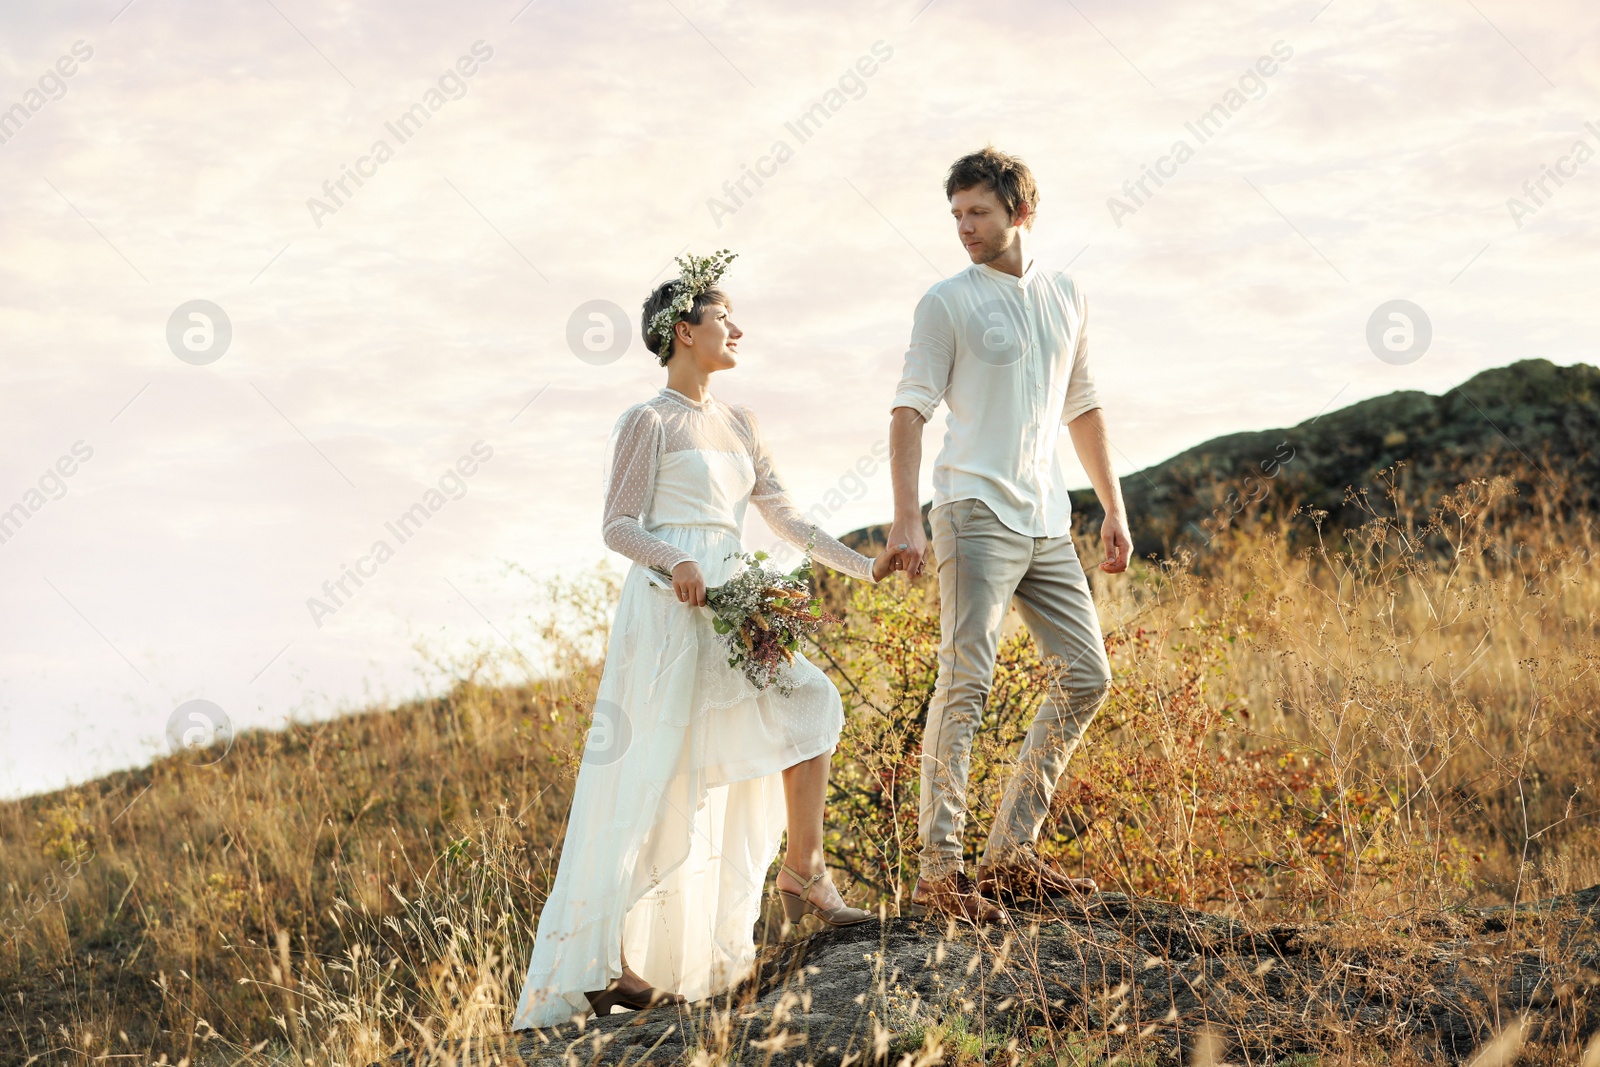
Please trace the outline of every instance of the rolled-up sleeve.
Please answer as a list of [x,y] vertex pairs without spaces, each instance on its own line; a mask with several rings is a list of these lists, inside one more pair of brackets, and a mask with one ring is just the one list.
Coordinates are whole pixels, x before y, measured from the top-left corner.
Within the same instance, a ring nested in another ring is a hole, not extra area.
[[955,356],[955,332],[952,316],[943,298],[935,291],[928,291],[916,307],[910,342],[905,358],[902,376],[890,408],[907,407],[917,411],[925,420],[930,418],[948,389]]
[[1088,365],[1087,320],[1087,301],[1081,290],[1074,284],[1072,293],[1078,316],[1078,326],[1061,419],[1062,424],[1068,424],[1079,416],[1101,406]]

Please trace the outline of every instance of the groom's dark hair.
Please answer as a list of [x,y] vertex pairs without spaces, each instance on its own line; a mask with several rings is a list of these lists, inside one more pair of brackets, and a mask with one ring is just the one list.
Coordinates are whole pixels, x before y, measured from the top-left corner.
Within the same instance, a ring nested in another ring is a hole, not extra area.
[[963,156],[951,165],[945,185],[947,199],[954,196],[956,192],[982,185],[989,187],[1010,215],[1014,217],[1020,204],[1027,203],[1031,211],[1025,226],[1031,227],[1039,196],[1037,186],[1030,170],[1020,158],[1004,153],[990,145],[979,151]]
[[[670,359],[672,351],[663,359],[660,352],[661,338],[650,330],[650,324],[655,315],[673,302],[674,288],[678,280],[674,277],[657,287],[644,302],[641,320],[641,330],[646,347],[664,367]],[[691,309],[680,317],[680,321],[686,321],[694,325],[700,325],[706,308],[712,304],[731,305],[727,295],[719,289],[711,288],[695,296]]]

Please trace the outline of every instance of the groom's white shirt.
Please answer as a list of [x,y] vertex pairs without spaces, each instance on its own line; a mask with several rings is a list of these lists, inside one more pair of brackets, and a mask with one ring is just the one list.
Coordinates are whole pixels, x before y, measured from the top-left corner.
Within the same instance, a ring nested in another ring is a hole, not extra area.
[[929,419],[942,400],[948,407],[947,431],[933,471],[933,506],[974,497],[986,503],[1006,526],[1029,537],[1057,537],[1069,532],[1070,500],[1057,451],[1061,426],[1099,405],[1087,362],[1086,302],[1071,277],[1059,270],[1040,270],[1032,260],[1020,278],[979,263],[932,286],[917,305],[902,377],[890,407],[909,407]]

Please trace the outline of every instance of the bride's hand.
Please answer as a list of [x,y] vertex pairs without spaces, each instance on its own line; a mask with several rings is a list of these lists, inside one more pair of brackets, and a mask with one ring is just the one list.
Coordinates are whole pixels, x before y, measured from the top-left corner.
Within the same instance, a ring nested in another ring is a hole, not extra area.
[[899,552],[886,548],[874,558],[872,570],[874,582],[881,582],[889,573],[904,568]]
[[680,601],[695,606],[704,606],[706,602],[706,588],[703,575],[697,563],[691,560],[686,560],[673,567],[672,575],[674,592]]

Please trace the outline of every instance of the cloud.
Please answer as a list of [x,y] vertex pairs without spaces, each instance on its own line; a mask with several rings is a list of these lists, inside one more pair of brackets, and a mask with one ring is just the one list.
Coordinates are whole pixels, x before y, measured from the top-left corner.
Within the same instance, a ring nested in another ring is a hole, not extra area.
[[[989,140],[1028,159],[1043,188],[1035,254],[1071,269],[1091,296],[1093,368],[1126,474],[1218,433],[1299,422],[1323,408],[1402,388],[1445,389],[1482,368],[1526,357],[1594,359],[1594,242],[1600,171],[1585,172],[1518,231],[1504,201],[1567,146],[1594,112],[1596,13],[1580,4],[1424,8],[1351,0],[1293,5],[834,3],[787,8],[714,2],[514,3],[234,5],[194,13],[147,3],[8,9],[0,65],[15,96],[81,38],[95,56],[0,152],[8,196],[0,246],[0,498],[15,499],[75,439],[91,441],[96,458],[0,552],[0,792],[33,790],[148,757],[183,699],[213,699],[243,728],[417,690],[416,636],[453,648],[500,641],[528,606],[505,561],[545,575],[588,567],[605,554],[598,532],[604,446],[617,414],[662,384],[639,339],[619,361],[594,367],[567,350],[566,319],[584,301],[610,300],[632,316],[678,252],[739,251],[729,278],[746,359],[715,391],[755,406],[798,503],[816,505],[882,436],[913,306],[930,283],[965,266],[941,191],[949,161]],[[307,620],[304,597],[366,550],[380,528],[479,438],[496,459],[320,631]],[[1104,204],[1280,40],[1295,56],[1151,202],[1117,229]],[[704,205],[881,39],[894,56],[719,229]],[[305,205],[481,40],[494,56],[319,228]],[[1409,367],[1374,360],[1362,337],[1371,309],[1397,296],[1418,301],[1434,319],[1434,349]],[[201,297],[227,309],[235,335],[221,360],[196,368],[166,350],[164,322],[178,304]],[[888,515],[888,482],[880,473],[828,520],[835,533]]]

